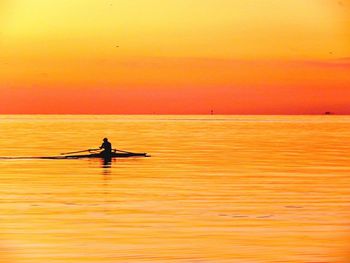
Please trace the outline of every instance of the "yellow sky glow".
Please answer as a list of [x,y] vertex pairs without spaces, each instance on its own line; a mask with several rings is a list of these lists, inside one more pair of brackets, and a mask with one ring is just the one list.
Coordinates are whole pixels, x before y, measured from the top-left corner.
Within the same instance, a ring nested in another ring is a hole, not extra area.
[[[15,0],[7,6],[9,17],[4,23],[4,35],[3,44],[10,54],[20,50],[24,53],[40,56],[41,51],[46,55],[54,53],[59,57],[63,54],[69,55],[72,50],[78,51],[77,57],[86,55],[98,57],[138,56],[164,56],[242,58],[283,58],[287,57],[328,58],[330,50],[335,55],[340,57],[349,55],[349,31],[346,27],[347,18],[345,8],[336,1],[322,0],[296,0],[290,1],[268,0],[192,0],[136,0],[132,1],[70,0],[51,1],[39,0]],[[45,41],[47,50],[42,50]],[[115,50],[116,45],[120,46],[119,50]]]

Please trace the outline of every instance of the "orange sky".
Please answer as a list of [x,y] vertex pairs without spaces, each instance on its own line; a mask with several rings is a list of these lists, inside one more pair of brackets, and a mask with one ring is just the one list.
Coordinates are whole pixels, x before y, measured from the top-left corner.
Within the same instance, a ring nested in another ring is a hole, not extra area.
[[216,113],[233,114],[302,114],[332,111],[339,113],[350,113],[350,1],[324,0],[179,0],[51,0],[13,0],[0,2],[0,113],[209,113],[212,108]]

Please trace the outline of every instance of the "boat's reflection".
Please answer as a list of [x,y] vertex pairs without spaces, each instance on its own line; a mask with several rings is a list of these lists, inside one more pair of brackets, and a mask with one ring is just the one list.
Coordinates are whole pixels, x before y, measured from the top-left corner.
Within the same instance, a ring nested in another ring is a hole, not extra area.
[[105,178],[111,174],[112,162],[112,160],[114,164],[116,161],[111,158],[102,158],[101,161],[101,166],[103,175]]
[[102,158],[102,167],[105,168],[111,168],[112,164],[112,158],[110,157],[106,157]]

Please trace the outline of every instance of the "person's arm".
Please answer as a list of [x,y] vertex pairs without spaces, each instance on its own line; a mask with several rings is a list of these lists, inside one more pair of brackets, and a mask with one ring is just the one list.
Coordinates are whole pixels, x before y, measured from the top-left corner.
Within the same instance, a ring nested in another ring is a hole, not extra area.
[[104,147],[104,143],[98,148],[103,149]]

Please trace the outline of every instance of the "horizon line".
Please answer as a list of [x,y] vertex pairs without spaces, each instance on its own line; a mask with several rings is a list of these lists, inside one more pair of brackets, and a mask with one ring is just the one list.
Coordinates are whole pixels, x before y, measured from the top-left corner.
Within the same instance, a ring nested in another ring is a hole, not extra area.
[[242,114],[238,113],[219,113],[215,114],[207,113],[0,113],[0,115],[158,115],[162,116],[167,115],[184,115],[182,116],[191,115],[196,115],[201,116],[205,115],[212,116],[225,115],[230,116],[324,116],[322,115],[331,116],[349,116],[350,114],[350,113],[329,113],[331,114],[323,113],[292,113],[288,114],[282,113],[284,114],[274,113],[255,113],[257,114],[250,113],[246,113]]

